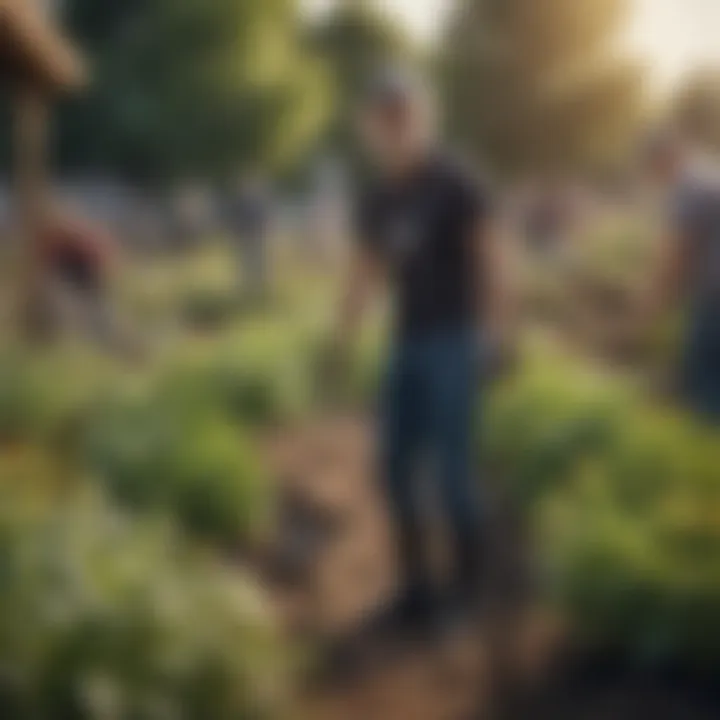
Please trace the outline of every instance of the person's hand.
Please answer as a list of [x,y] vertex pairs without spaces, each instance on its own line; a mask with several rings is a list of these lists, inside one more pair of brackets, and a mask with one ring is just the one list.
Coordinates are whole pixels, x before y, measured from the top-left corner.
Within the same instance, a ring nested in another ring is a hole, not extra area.
[[518,363],[518,355],[517,346],[513,338],[506,333],[492,332],[485,335],[482,344],[482,364],[481,371],[483,380],[492,382],[506,377],[514,372]]
[[334,400],[342,396],[342,391],[347,382],[350,370],[350,361],[351,357],[350,344],[341,333],[335,333],[329,337],[321,351],[319,366],[319,383],[323,397],[327,399]]

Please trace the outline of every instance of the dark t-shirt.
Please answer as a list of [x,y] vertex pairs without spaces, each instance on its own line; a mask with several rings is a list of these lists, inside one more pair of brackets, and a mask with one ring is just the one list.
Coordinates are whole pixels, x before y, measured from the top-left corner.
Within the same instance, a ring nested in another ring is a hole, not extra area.
[[490,194],[486,186],[453,161],[443,157],[433,157],[410,177],[395,183],[380,183],[364,192],[360,201],[357,224],[360,242],[389,272],[397,304],[397,330],[404,338],[473,328],[478,318],[480,289],[478,276],[475,227],[490,215]]

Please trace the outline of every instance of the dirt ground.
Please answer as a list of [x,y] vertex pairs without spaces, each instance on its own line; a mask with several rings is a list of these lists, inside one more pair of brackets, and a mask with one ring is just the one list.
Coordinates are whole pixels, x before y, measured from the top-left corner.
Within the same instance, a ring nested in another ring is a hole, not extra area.
[[[506,573],[491,573],[490,604],[475,628],[468,626],[433,643],[405,645],[388,642],[348,664],[346,655],[332,653],[338,638],[347,637],[370,611],[392,595],[394,584],[391,533],[375,478],[371,424],[362,417],[331,417],[274,436],[267,447],[283,498],[271,580],[278,602],[292,630],[326,655],[324,679],[311,681],[297,709],[299,720],[638,720],[709,720],[720,717],[720,700],[680,687],[665,686],[663,679],[627,678],[621,673],[576,675],[573,667],[557,676],[547,674],[562,637],[562,625],[517,594]],[[510,551],[513,537],[495,538],[496,547],[503,547],[496,561],[512,574],[519,572],[518,558]],[[494,525],[506,534],[511,524],[501,517]]]

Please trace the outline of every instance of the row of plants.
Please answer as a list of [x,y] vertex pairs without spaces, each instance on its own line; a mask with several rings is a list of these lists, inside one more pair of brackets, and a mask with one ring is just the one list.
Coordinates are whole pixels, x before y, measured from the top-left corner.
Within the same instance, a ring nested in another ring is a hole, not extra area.
[[0,716],[13,720],[72,718],[94,720],[137,718],[145,720],[197,720],[282,717],[290,686],[291,661],[262,591],[247,575],[198,550],[166,523],[125,514],[94,489],[42,508],[4,493],[0,521]]
[[[666,409],[651,407],[633,383],[542,349],[493,399],[485,429],[484,461],[493,463],[536,529],[539,550],[551,587],[591,639],[619,645],[636,655],[673,655],[696,658],[720,655],[720,640],[713,607],[720,599],[720,453],[713,433]],[[255,542],[271,524],[272,492],[253,445],[253,429],[297,418],[315,407],[325,378],[317,372],[322,345],[317,325],[265,321],[247,325],[158,366],[139,381],[119,382],[117,376],[98,370],[83,375],[97,380],[103,392],[73,392],[73,382],[44,382],[43,370],[53,366],[46,357],[37,367],[31,362],[7,363],[15,374],[4,395],[13,401],[0,404],[4,441],[17,447],[49,438],[72,438],[69,464],[101,484],[119,505],[150,515],[167,514],[189,535],[228,548]],[[355,397],[367,397],[377,369],[377,346],[375,337],[363,346]],[[49,466],[60,475],[57,451],[50,462],[46,452],[31,454],[32,465]],[[100,380],[112,376],[111,388]]]
[[118,368],[102,368],[103,360],[88,354],[66,356],[61,352],[44,356],[16,351],[0,358],[0,463],[8,464],[14,457],[43,454],[51,459],[48,464],[72,486],[77,477],[89,477],[108,491],[109,495],[130,509],[166,513],[194,536],[226,545],[252,541],[268,516],[271,503],[270,486],[249,437],[250,432],[241,422],[232,422],[221,409],[210,402],[190,404],[185,401],[185,387],[164,385],[165,374],[160,367],[145,373],[127,375]]
[[250,329],[208,342],[185,339],[169,355],[133,372],[79,348],[57,348],[44,355],[18,349],[3,352],[0,362],[0,716],[15,720],[39,718],[220,720],[283,717],[293,673],[292,649],[281,635],[269,602],[236,558],[264,538],[272,519],[273,491],[253,440],[257,428],[295,416],[306,401],[288,390],[293,382],[283,369],[299,357],[269,333]]
[[[256,442],[258,433],[305,416],[331,395],[325,361],[326,294],[313,287],[278,298],[272,307],[246,314],[225,257],[207,256],[201,263],[173,268],[151,263],[122,288],[124,309],[141,317],[154,342],[145,363],[131,368],[75,345],[57,346],[45,352],[10,347],[0,353],[0,716],[12,720],[75,718],[79,720],[278,718],[293,674],[295,653],[281,637],[269,602],[240,563],[273,527],[274,493]],[[375,373],[377,332],[362,347],[342,401],[366,399]]]
[[327,401],[353,404],[369,398],[377,376],[377,348],[382,334],[376,326],[361,341],[340,392],[327,371],[324,317],[307,312],[305,318],[268,315],[233,326],[214,338],[184,339],[145,367],[131,372],[100,356],[74,346],[56,349],[43,355],[14,348],[0,354],[0,450],[28,445],[50,449],[78,474],[89,474],[102,483],[112,496],[137,509],[169,509],[191,532],[223,542],[241,541],[252,535],[272,504],[268,484],[252,441],[257,430],[297,420]]
[[484,457],[496,466],[531,523],[548,587],[574,620],[581,634],[593,644],[621,651],[638,661],[678,661],[710,665],[720,659],[720,472],[720,446],[716,430],[698,424],[676,410],[652,405],[628,382],[581,365],[577,361],[551,353],[528,364],[516,382],[497,392],[488,422]]

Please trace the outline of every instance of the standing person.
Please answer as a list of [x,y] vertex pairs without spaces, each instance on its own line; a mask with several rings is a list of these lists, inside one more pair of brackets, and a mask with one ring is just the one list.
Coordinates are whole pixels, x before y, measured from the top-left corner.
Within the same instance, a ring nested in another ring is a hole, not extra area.
[[228,223],[233,237],[238,263],[238,273],[243,279],[248,296],[256,300],[265,298],[269,289],[268,248],[273,209],[269,190],[266,184],[258,175],[248,175],[240,180],[228,209]]
[[492,201],[488,188],[476,181],[444,153],[437,142],[434,107],[420,79],[392,72],[376,80],[363,101],[359,116],[363,141],[376,170],[375,181],[360,197],[356,246],[341,308],[337,344],[344,348],[357,329],[365,306],[378,289],[378,280],[385,280],[396,300],[396,316],[389,362],[381,399],[379,443],[384,486],[396,537],[399,569],[399,594],[382,616],[392,620],[393,627],[423,628],[437,618],[440,596],[428,578],[426,538],[420,519],[418,466],[429,454],[434,462],[435,478],[452,542],[455,577],[449,597],[464,604],[474,601],[482,583],[482,511],[473,461],[475,451],[474,416],[478,403],[479,343],[491,343],[505,331],[498,247],[492,232]]
[[683,398],[696,414],[720,425],[720,166],[694,152],[685,138],[675,130],[665,129],[656,133],[646,144],[644,161],[651,178],[663,191],[667,208],[667,236],[663,246],[663,252],[649,292],[643,305],[644,319],[652,319],[665,309],[681,304],[687,308],[686,329],[683,343],[680,376]]

